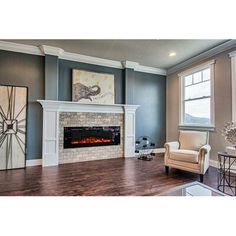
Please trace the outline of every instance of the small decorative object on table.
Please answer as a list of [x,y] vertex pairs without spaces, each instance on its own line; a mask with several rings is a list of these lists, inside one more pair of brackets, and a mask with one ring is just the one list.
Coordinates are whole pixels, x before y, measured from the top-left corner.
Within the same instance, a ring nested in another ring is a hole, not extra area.
[[230,155],[236,156],[236,123],[234,122],[227,122],[224,127],[222,133],[222,134],[229,143],[233,144],[233,146],[230,146],[226,147],[226,152]]
[[151,156],[154,156],[153,150],[155,146],[155,143],[153,143],[150,137],[146,136],[140,136],[136,141],[136,148],[135,152],[138,153],[139,157],[137,158],[139,159],[147,161],[150,161],[154,158]]

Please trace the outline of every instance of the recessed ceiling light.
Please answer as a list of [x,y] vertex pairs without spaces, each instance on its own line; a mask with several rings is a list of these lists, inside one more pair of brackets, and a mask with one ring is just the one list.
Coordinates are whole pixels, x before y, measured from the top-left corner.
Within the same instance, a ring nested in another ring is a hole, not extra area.
[[169,55],[171,57],[175,56],[176,54],[176,52],[170,52]]

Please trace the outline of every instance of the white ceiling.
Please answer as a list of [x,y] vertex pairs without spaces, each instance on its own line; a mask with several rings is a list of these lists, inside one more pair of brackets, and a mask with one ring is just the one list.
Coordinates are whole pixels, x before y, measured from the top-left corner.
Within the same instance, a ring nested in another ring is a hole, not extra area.
[[[59,47],[68,52],[77,53],[90,56],[120,61],[125,61],[125,60],[137,62],[142,65],[147,66],[167,69],[201,53],[221,44],[228,40],[216,40],[218,39],[210,40],[141,40],[82,40],[6,40],[13,42],[37,46],[44,45]],[[172,57],[168,57],[170,52],[176,52],[176,56]]]

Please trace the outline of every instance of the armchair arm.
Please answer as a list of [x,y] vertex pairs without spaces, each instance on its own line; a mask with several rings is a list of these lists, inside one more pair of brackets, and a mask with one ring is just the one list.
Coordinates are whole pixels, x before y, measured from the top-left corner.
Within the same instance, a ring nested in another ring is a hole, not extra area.
[[164,161],[166,166],[168,166],[168,161],[170,153],[171,150],[175,150],[179,149],[180,144],[178,143],[180,142],[176,142],[177,141],[173,142],[169,142],[165,143],[164,148],[165,146],[165,150]]
[[165,145],[164,146],[167,151],[179,149],[180,144],[178,143],[180,142],[175,141],[173,142],[169,142],[165,143]]
[[205,174],[205,173],[207,170],[209,166],[210,158],[209,160],[210,156],[209,153],[210,155],[211,146],[207,144],[207,145],[202,146],[199,150],[199,159],[200,169],[200,173]]
[[208,154],[210,152],[211,148],[211,146],[207,144],[203,146],[199,149],[199,153],[202,155]]

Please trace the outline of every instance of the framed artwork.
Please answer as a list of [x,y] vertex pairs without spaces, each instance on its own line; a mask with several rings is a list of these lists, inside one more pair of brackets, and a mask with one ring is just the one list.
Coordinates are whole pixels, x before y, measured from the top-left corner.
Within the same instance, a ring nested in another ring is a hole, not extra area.
[[73,69],[72,78],[72,101],[76,102],[85,103],[109,104],[114,104],[114,74],[99,73],[81,70],[75,69]]
[[27,116],[27,109],[28,91],[28,87],[20,87],[0,85],[0,148],[0,170],[12,169],[19,168],[24,168],[26,160],[26,138]]

